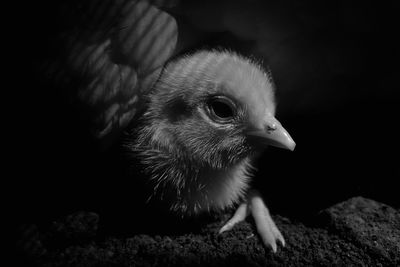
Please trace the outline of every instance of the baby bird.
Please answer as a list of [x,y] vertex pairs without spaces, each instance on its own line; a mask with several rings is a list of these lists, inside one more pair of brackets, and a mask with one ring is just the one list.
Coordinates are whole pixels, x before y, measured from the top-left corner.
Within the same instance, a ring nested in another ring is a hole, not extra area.
[[[264,243],[276,251],[278,241],[284,244],[284,239],[274,223],[259,193],[249,188],[252,161],[269,145],[276,146],[293,150],[296,144],[274,116],[275,112],[274,85],[270,74],[252,61],[237,54],[225,51],[203,51],[171,60],[171,57],[192,46],[192,33],[187,35],[173,15],[165,11],[180,1],[110,0],[87,0],[83,1],[64,1],[60,9],[60,31],[51,42],[56,48],[39,55],[44,64],[36,68],[51,89],[51,95],[66,96],[68,119],[78,124],[78,135],[87,129],[102,148],[113,147],[121,132],[127,130],[127,135],[124,141],[124,150],[135,159],[112,157],[118,163],[127,161],[140,171],[148,188],[137,187],[139,197],[150,188],[150,198],[158,199],[172,211],[183,216],[189,216],[211,211],[220,211],[238,204],[238,209],[231,219],[221,228],[220,232],[227,231],[251,213]],[[114,170],[114,164],[110,164],[112,176],[126,166]],[[64,121],[53,115],[63,126]],[[75,110],[71,116],[69,107]],[[96,168],[100,165],[95,157]],[[51,103],[60,103],[52,98]],[[60,92],[54,93],[56,87]]]
[[257,230],[266,246],[270,246],[275,253],[277,249],[277,240],[284,246],[285,240],[272,219],[267,208],[258,192],[249,188],[251,162],[269,145],[294,150],[295,143],[288,133],[274,116],[275,112],[274,84],[271,75],[251,60],[230,51],[201,51],[176,59],[165,66],[158,80],[146,96],[147,105],[137,125],[129,130],[124,145],[130,156],[134,157],[140,162],[141,168],[153,188],[151,198],[158,198],[176,213],[190,216],[213,210],[218,211],[240,204],[235,214],[221,229],[221,233],[230,229],[237,223],[243,220],[251,213],[255,220]]

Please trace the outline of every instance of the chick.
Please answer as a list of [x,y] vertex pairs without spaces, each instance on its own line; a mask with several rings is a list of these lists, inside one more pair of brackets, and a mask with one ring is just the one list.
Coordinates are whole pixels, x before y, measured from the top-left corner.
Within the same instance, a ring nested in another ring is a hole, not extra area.
[[259,233],[265,245],[271,247],[274,253],[277,249],[277,240],[284,246],[285,240],[272,219],[267,208],[258,192],[249,188],[250,174],[253,159],[269,145],[294,150],[295,142],[274,116],[275,110],[274,85],[270,73],[265,71],[251,60],[234,53],[226,51],[200,51],[193,54],[182,57],[167,64],[161,74],[160,78],[146,96],[146,108],[137,125],[128,131],[124,145],[131,157],[135,157],[140,162],[141,168],[153,188],[151,198],[159,198],[173,211],[179,214],[190,216],[210,211],[220,211],[241,203],[233,217],[220,229],[221,233],[230,229],[238,222],[244,220],[250,212],[254,218]]
[[[175,5],[170,1],[151,1],[131,0],[111,1],[88,0],[78,2],[68,1],[62,5],[62,30],[53,41],[57,48],[37,70],[44,73],[43,79],[50,84],[49,88],[59,88],[63,92],[56,95],[66,95],[75,113],[79,114],[78,133],[89,131],[102,147],[112,146],[129,123],[136,125],[128,130],[125,147],[138,164],[132,167],[142,169],[150,184],[151,198],[159,198],[173,211],[184,216],[195,215],[213,210],[219,211],[240,204],[236,213],[222,228],[220,232],[227,231],[249,214],[253,215],[263,241],[275,251],[277,239],[284,245],[284,240],[271,218],[267,209],[258,192],[249,188],[251,164],[255,157],[261,153],[266,146],[273,145],[294,150],[295,143],[274,116],[275,112],[274,87],[270,74],[250,60],[226,51],[203,51],[165,63],[189,47],[192,41],[192,35],[186,36],[185,31],[171,13],[167,12],[164,4]],[[143,116],[139,115],[144,105],[145,110]],[[138,122],[132,119],[139,116]],[[51,103],[60,103],[52,99]],[[94,159],[97,168],[99,163]],[[57,121],[64,122],[57,117]]]

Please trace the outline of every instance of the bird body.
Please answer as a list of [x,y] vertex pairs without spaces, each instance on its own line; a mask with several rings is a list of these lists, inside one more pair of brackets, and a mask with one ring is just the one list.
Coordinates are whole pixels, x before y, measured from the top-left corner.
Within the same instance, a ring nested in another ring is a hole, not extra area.
[[[262,109],[269,105],[274,113],[272,86],[267,77],[255,64],[233,53],[212,51],[201,51],[168,64],[148,97],[148,107],[141,119],[142,123],[127,140],[127,145],[144,165],[151,166],[146,173],[155,184],[156,190],[161,186],[163,195],[168,191],[177,196],[170,209],[192,214],[212,208],[222,208],[229,207],[243,197],[248,182],[250,158],[256,151],[250,147],[243,133],[249,119],[261,115]],[[217,96],[228,96],[237,103],[236,119],[229,123],[219,123],[212,119],[207,112],[208,99]]]
[[146,97],[146,108],[137,125],[129,131],[124,142],[128,155],[139,160],[143,174],[148,178],[150,184],[154,189],[151,196],[164,201],[173,211],[183,215],[192,215],[211,210],[222,210],[240,202],[245,202],[249,187],[251,162],[256,155],[262,152],[266,143],[287,148],[293,150],[295,145],[290,136],[274,117],[275,110],[274,87],[271,76],[252,61],[232,52],[214,51],[202,51],[179,58],[166,65],[159,79]]

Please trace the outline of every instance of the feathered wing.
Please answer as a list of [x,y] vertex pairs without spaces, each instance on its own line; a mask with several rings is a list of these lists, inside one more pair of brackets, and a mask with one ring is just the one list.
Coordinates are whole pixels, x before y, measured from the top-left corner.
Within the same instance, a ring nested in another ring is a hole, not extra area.
[[[62,6],[61,13],[64,17],[65,29],[57,38],[59,47],[56,58],[47,62],[44,68],[48,80],[58,87],[63,87],[65,93],[74,105],[78,106],[80,113],[89,124],[91,131],[95,137],[101,140],[109,139],[121,132],[140,108],[141,102],[139,100],[142,93],[150,88],[157,78],[163,65],[173,54],[177,40],[177,25],[174,18],[150,2],[146,1],[126,0],[90,0],[81,2],[72,2]],[[162,1],[158,1],[157,6],[163,6]]]

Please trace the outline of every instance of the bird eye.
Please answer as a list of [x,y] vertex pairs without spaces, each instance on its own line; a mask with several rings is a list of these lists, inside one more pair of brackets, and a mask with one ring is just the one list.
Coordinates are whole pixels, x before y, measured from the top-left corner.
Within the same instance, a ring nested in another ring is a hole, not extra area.
[[211,118],[217,121],[229,121],[233,118],[235,114],[234,109],[235,111],[235,104],[228,98],[221,96],[213,96],[208,103],[208,108]]

